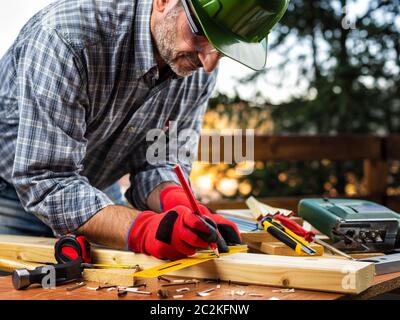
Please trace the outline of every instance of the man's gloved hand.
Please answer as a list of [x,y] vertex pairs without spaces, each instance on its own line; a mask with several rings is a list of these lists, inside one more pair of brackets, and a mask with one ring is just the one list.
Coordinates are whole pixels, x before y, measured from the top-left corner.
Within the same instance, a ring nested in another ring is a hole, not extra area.
[[[232,245],[241,244],[240,233],[235,223],[232,222],[220,215],[211,211],[205,206],[199,203],[199,207],[203,214],[215,222],[220,233],[228,245]],[[183,188],[179,186],[171,186],[162,190],[160,194],[160,202],[163,210],[168,210],[178,205],[187,206],[190,210],[191,206],[190,203]]]
[[160,214],[150,211],[145,211],[139,214],[133,223],[128,233],[127,242],[128,249],[134,252],[143,253],[162,259],[177,260],[195,254],[197,249],[208,249],[209,243],[217,241],[217,235],[214,226],[210,227],[202,218],[195,214],[188,208],[184,206],[175,206]]

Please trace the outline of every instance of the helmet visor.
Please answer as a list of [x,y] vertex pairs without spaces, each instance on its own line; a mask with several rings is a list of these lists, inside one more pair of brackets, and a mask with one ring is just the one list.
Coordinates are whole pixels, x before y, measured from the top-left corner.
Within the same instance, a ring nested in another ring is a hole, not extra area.
[[197,52],[207,55],[207,54],[218,53],[217,49],[211,44],[203,32],[201,28],[199,28],[197,22],[194,22],[197,18],[192,15],[189,9],[184,9],[185,13],[186,19],[182,22],[180,27],[182,36],[186,44]]
[[221,26],[212,19],[198,1],[188,0],[182,0],[182,3],[187,3],[192,12],[192,16],[197,19],[193,19],[193,24],[199,24],[202,31],[208,40],[219,53],[255,70],[261,70],[266,66],[267,50],[267,38],[266,38],[259,42],[248,42],[239,37],[231,31]]

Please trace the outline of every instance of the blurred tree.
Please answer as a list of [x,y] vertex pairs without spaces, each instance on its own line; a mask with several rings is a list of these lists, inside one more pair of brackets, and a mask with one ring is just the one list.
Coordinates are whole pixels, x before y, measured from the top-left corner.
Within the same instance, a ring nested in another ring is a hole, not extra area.
[[[337,133],[400,132],[400,5],[399,0],[384,1],[380,0],[369,0],[366,11],[362,16],[350,17],[351,8],[357,8],[356,4],[361,1],[341,0],[291,0],[287,13],[282,20],[276,31],[278,35],[270,45],[270,50],[279,50],[282,56],[294,55],[296,45],[303,49],[297,51],[297,57],[285,61],[275,68],[281,70],[282,77],[280,85],[284,85],[288,70],[293,73],[293,63],[300,68],[298,82],[308,79],[308,88],[302,96],[293,98],[288,102],[271,108],[276,132],[313,133]],[[242,80],[244,83],[253,81],[271,71],[266,69]]]
[[273,131],[273,122],[270,115],[270,110],[263,105],[258,105],[248,101],[242,100],[237,94],[233,97],[229,97],[223,94],[217,94],[216,96],[211,98],[209,102],[208,110],[204,119],[203,128],[206,129],[255,129],[256,133],[261,134],[271,134]]
[[[261,133],[331,134],[362,133],[393,133],[400,132],[400,0],[291,0],[288,11],[274,32],[274,37],[270,37],[269,50],[281,57],[281,63],[239,80],[243,84],[255,87],[255,83],[269,83],[285,89],[289,78],[296,78],[296,85],[304,90],[301,94],[289,97],[288,101],[274,105],[262,94],[265,88],[261,85],[251,102],[242,100],[237,94],[233,99],[218,93],[210,102],[211,120],[220,119],[217,114],[238,128],[254,128]],[[362,195],[364,188],[362,184],[362,162],[334,162],[314,161],[310,163],[268,163],[261,166],[251,175],[240,179],[251,184],[252,193],[257,196],[320,194],[334,196],[338,194]],[[395,186],[388,191],[397,193],[398,179],[390,184]],[[260,128],[268,118],[268,130]],[[209,128],[217,126],[210,121],[206,122]],[[223,127],[225,122],[217,120]],[[258,121],[251,121],[255,116]]]

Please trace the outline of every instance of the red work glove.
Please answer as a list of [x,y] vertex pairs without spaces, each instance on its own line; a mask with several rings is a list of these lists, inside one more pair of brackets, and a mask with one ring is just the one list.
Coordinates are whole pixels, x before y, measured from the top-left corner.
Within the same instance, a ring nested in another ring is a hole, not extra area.
[[[235,223],[234,223],[220,215],[210,210],[205,206],[199,203],[199,207],[203,214],[212,220],[217,226],[218,230],[227,244],[232,245],[241,244],[240,233]],[[180,205],[185,206],[191,209],[190,203],[183,188],[179,186],[171,186],[162,190],[160,194],[160,202],[163,210],[167,210],[175,206]]]
[[148,254],[160,259],[165,259],[174,260],[181,259],[196,253],[196,249],[207,249],[210,242],[216,242],[217,236],[215,229],[211,227],[200,217],[196,215],[188,208],[184,206],[177,206],[160,214],[150,211],[145,211],[139,214],[133,223],[128,233],[127,242],[128,249],[134,252]]

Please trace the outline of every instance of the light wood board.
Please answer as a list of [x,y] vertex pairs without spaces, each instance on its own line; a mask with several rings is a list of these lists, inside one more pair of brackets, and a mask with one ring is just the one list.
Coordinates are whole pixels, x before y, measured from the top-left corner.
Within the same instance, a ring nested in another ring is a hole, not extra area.
[[[310,257],[291,257],[241,253],[219,258],[172,273],[172,275],[195,278],[210,278],[265,285],[333,292],[350,293],[360,293],[372,285],[375,269],[372,263],[359,262],[336,259],[330,259]],[[0,257],[26,260],[34,262],[54,262],[54,245],[55,239],[43,238],[0,235]],[[93,263],[116,264],[138,264],[144,269],[165,263],[166,262],[141,254],[136,254],[130,252],[92,247]]]
[[[306,253],[302,252],[299,254],[289,247],[283,243],[282,242],[278,242],[274,242],[252,243],[252,248],[264,253],[272,255],[293,256],[304,256],[309,257],[311,256]],[[317,252],[314,256],[322,256],[324,253],[324,249],[321,245],[313,243],[312,242],[309,246]]]
[[133,278],[134,269],[85,269],[83,273],[83,279],[89,282],[91,281],[106,285],[130,286],[133,286],[135,281],[134,276]]
[[[245,232],[241,232],[242,241],[245,243],[252,243],[271,242],[275,242],[278,240],[277,239],[267,232],[263,231],[259,231]],[[326,236],[319,236],[319,239],[329,242],[329,238]]]
[[254,232],[241,232],[241,237],[243,242],[246,243],[254,243],[271,242],[275,242],[278,240],[270,234],[264,231],[256,231]]
[[20,260],[9,259],[5,259],[0,257],[0,270],[3,271],[7,272],[11,272],[16,269],[25,269],[32,270],[36,268],[37,267],[41,266],[41,264],[39,264],[31,262],[27,262]]

